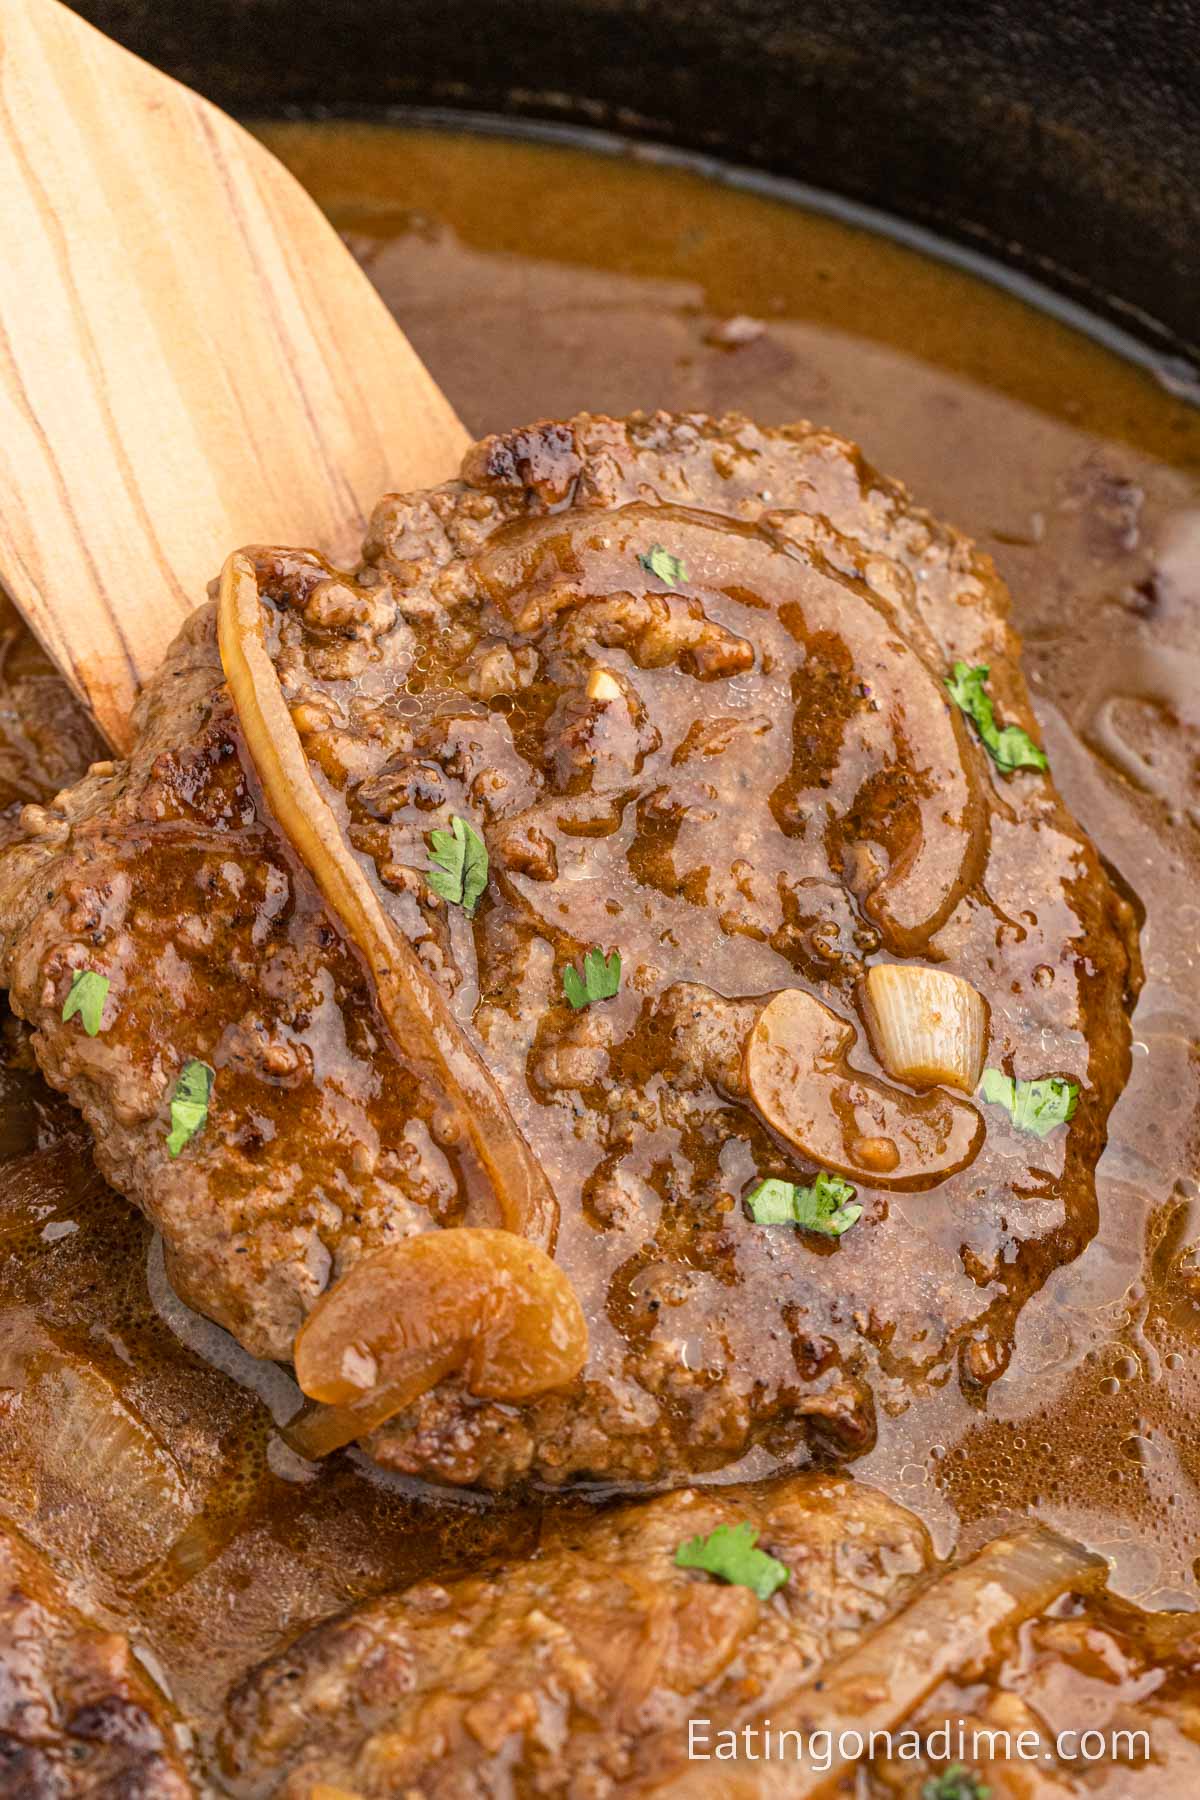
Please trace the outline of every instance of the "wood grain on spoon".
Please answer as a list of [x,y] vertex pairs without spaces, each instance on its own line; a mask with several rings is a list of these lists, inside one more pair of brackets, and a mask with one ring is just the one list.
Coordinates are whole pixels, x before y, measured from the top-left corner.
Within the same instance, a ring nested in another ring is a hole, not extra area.
[[254,540],[313,544],[336,556],[353,552],[366,512],[382,491],[429,485],[454,475],[468,439],[465,430],[340,240],[295,180],[246,132],[209,103],[129,54],[53,0],[5,0],[0,25],[0,212],[6,227],[0,286],[0,578],[114,746],[126,748],[132,699],[232,547]]

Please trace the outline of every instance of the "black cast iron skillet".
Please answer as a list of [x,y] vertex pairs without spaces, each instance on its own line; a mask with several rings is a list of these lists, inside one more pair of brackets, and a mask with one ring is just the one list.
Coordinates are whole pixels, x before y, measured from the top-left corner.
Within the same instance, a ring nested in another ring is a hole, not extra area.
[[321,109],[367,114],[398,105],[436,105],[601,127],[695,149],[812,183],[983,250],[1132,332],[1164,357],[1200,361],[1200,0],[854,0],[840,5],[824,0],[73,0],[77,11],[138,52],[234,112],[264,114]]

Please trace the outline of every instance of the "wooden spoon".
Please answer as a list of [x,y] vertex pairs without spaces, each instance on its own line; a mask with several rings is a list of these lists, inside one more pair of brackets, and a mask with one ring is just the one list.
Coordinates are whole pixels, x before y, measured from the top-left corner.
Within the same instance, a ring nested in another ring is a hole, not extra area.
[[119,47],[54,0],[5,0],[0,28],[0,214],[5,224],[0,290],[0,579],[114,747],[128,748],[131,702],[232,547],[251,542],[314,544],[334,557],[353,555],[367,511],[382,491],[431,485],[455,474],[469,436],[349,253],[302,188],[257,141],[212,105]]

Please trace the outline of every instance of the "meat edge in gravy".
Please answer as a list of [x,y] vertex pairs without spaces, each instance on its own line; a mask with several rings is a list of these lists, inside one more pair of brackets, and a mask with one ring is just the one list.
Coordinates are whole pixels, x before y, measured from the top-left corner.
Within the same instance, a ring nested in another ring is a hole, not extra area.
[[[806,1441],[844,1456],[871,1441],[873,1384],[919,1388],[956,1354],[961,1379],[982,1389],[1003,1370],[1021,1301],[1095,1229],[1092,1172],[1128,1061],[1127,1007],[1138,980],[1132,915],[1044,773],[1001,586],[990,563],[828,432],[664,414],[537,425],[478,445],[457,485],[380,503],[358,571],[344,575],[307,553],[260,551],[230,566],[215,617],[198,613],[142,702],[134,758],[23,814],[25,839],[4,856],[4,971],[45,1073],[83,1107],[106,1175],[159,1225],[178,1291],[260,1354],[287,1358],[301,1320],[298,1372],[320,1410],[295,1440],[310,1450],[364,1434],[384,1464],[454,1482],[504,1486],[525,1475],[659,1478],[721,1466],[757,1443],[790,1458]],[[915,1060],[890,1079],[878,976],[920,964],[950,973],[975,1047],[958,1070]],[[753,1216],[762,1182],[854,1197],[852,1229],[773,1229]],[[565,968],[620,937],[625,972],[610,1005],[570,1003]],[[429,853],[455,822],[488,856],[484,885],[448,898]],[[486,1235],[502,1227],[524,1241],[523,1267],[499,1270]],[[94,1032],[70,996],[86,977],[104,984]],[[986,1059],[991,1099],[973,1094]]]

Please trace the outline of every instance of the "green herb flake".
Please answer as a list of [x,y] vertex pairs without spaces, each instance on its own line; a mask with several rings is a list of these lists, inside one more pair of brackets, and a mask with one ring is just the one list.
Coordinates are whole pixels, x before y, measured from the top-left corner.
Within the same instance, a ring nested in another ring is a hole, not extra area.
[[842,1178],[820,1170],[810,1186],[800,1186],[779,1178],[765,1178],[745,1197],[750,1216],[758,1225],[789,1224],[838,1239],[862,1218],[863,1207],[856,1199],[856,1187]]
[[172,1158],[176,1157],[203,1128],[207,1120],[215,1076],[213,1069],[204,1062],[189,1058],[183,1066],[170,1102],[171,1129],[166,1141],[167,1150]]
[[985,685],[990,672],[988,665],[969,666],[960,661],[955,663],[952,676],[945,680],[945,685],[953,701],[973,723],[984,746],[1002,773],[1009,774],[1021,768],[1048,769],[1048,758],[1023,728],[1012,725],[1001,728],[996,724],[993,703]]
[[790,1571],[786,1565],[766,1552],[755,1548],[758,1532],[748,1521],[735,1526],[719,1525],[706,1536],[697,1536],[679,1545],[674,1560],[676,1567],[701,1570],[730,1584],[748,1587],[761,1600],[767,1600],[790,1579]]
[[963,1763],[951,1763],[939,1774],[926,1779],[921,1791],[922,1800],[990,1800],[991,1787]]
[[447,902],[461,906],[469,918],[473,916],[488,879],[488,854],[484,842],[466,821],[454,814],[451,819],[451,830],[435,829],[429,834],[430,860],[427,878],[432,889]]
[[621,958],[619,952],[614,951],[606,958],[600,949],[592,948],[584,955],[582,980],[573,965],[564,970],[562,980],[564,995],[574,1010],[580,1010],[594,1002],[614,997],[618,993],[621,976]]
[[661,544],[655,544],[647,554],[638,554],[638,561],[644,569],[668,586],[673,587],[688,582],[689,578],[686,568],[682,560],[670,553]]
[[1077,1084],[1061,1078],[1049,1076],[1033,1080],[1015,1080],[996,1069],[985,1070],[979,1091],[983,1101],[1004,1107],[1009,1113],[1016,1129],[1044,1138],[1060,1124],[1069,1124],[1076,1111],[1079,1089]]
[[746,1204],[753,1222],[762,1225],[797,1224],[797,1217],[795,1199],[797,1190],[794,1184],[779,1178],[762,1179],[746,1198]]
[[90,969],[81,969],[74,972],[69,992],[62,1009],[61,1018],[64,1024],[78,1013],[87,1036],[94,1037],[100,1032],[103,1009],[110,986],[110,978]]

